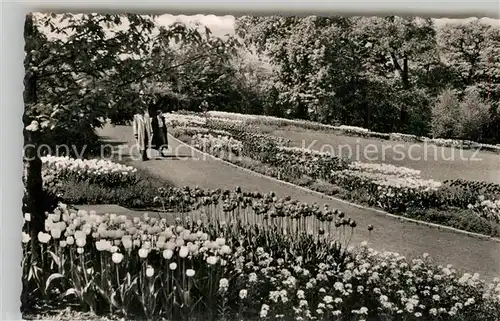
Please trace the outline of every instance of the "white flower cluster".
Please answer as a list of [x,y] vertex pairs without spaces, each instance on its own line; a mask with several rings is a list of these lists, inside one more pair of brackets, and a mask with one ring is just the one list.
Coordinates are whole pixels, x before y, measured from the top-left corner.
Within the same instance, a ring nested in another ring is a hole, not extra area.
[[136,168],[113,162],[109,160],[99,159],[77,159],[64,156],[44,156],[46,157],[41,157],[42,163],[60,170],[61,169],[85,172],[89,174],[102,175],[113,173],[120,173],[123,175],[136,172]]
[[46,171],[57,178],[66,178],[71,177],[80,180],[85,180],[95,182],[124,183],[135,181],[133,174],[137,172],[136,168],[113,162],[109,160],[99,159],[79,159],[71,158],[66,156],[62,157],[58,156],[46,156],[41,158],[42,162]]
[[349,164],[349,168],[353,170],[357,170],[374,173],[377,173],[402,177],[417,177],[421,175],[421,171],[405,167],[401,167],[390,164],[386,164],[382,163],[381,164],[373,163],[365,163],[356,161]]
[[164,115],[167,126],[175,127],[180,126],[191,126],[198,127],[202,126],[206,124],[206,117],[190,114],[166,113],[165,113]]
[[469,205],[469,208],[473,209],[480,212],[480,215],[487,218],[488,219],[495,221],[500,224],[500,199],[492,200],[490,200],[484,199],[477,203],[478,204],[473,204]]
[[207,152],[211,154],[219,155],[222,153],[226,153],[226,157],[231,153],[236,155],[240,155],[243,148],[243,143],[229,136],[221,136],[223,135],[214,136],[210,134],[197,134],[193,135],[191,143],[194,147],[200,150]]
[[356,170],[345,170],[338,172],[332,172],[332,176],[342,175],[348,177],[356,177],[376,183],[377,185],[390,187],[405,188],[420,190],[435,190],[442,186],[441,182],[431,179],[424,179],[419,177],[413,176],[413,173],[404,173],[400,171],[391,173],[387,167],[388,171],[386,173],[377,171],[362,171],[358,169]]
[[280,151],[293,153],[294,154],[301,154],[307,156],[316,156],[320,157],[325,156],[332,156],[333,154],[329,152],[323,152],[316,150],[303,148],[297,147],[291,146],[293,147],[285,146],[277,146]]
[[356,133],[360,133],[364,134],[369,132],[369,130],[365,128],[353,126],[343,125],[336,127],[340,130],[343,131]]

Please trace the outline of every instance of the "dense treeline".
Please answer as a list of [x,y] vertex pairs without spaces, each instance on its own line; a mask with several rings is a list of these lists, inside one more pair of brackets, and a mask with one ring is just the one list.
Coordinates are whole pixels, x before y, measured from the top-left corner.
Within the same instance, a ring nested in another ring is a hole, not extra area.
[[[97,15],[62,16],[69,26],[62,28],[56,23],[60,16],[42,15],[37,21],[59,35],[65,33],[66,37],[48,38],[37,31],[35,59],[43,63],[44,72],[38,72],[37,100],[45,105],[61,125],[55,124],[58,130],[71,129],[72,135],[44,134],[48,142],[55,143],[54,137],[65,137],[72,141],[86,140],[90,134],[80,139],[78,133],[89,133],[107,117],[117,124],[125,122],[144,104],[155,104],[166,109],[217,110],[313,120],[325,123],[359,126],[382,132],[397,132],[445,138],[460,138],[489,143],[500,143],[500,115],[498,99],[500,94],[500,27],[482,23],[479,19],[437,27],[432,20],[411,17],[318,17],[244,16],[236,19],[235,37],[216,38],[203,26],[191,27],[178,23],[168,26],[159,26],[154,19],[132,15]],[[114,38],[101,38],[112,30],[101,22],[133,22],[130,29],[120,30]],[[122,38],[139,31],[141,35],[124,42]],[[77,34],[68,38],[67,33],[70,29]]]

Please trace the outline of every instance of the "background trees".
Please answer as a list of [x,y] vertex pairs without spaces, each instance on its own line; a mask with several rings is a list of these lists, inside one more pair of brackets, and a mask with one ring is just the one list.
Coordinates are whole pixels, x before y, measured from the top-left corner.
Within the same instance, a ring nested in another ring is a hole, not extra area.
[[[460,124],[460,130],[456,137],[492,142],[499,141],[498,127],[499,49],[499,27],[485,24],[477,20],[437,27],[432,20],[413,17],[357,17],[347,18],[329,17],[240,17],[236,23],[236,34],[243,39],[244,44],[269,57],[273,67],[273,87],[278,91],[274,102],[290,116],[322,121],[367,127],[373,130],[387,132],[396,131],[420,135],[426,135],[446,131],[435,127],[443,120],[432,118],[437,113],[447,90],[454,89],[457,101],[456,111],[462,110],[462,123],[466,118],[466,104],[470,110],[483,110],[474,114],[484,114],[484,106],[488,106],[488,117],[477,116],[475,121]],[[463,132],[465,128],[471,126],[476,129]],[[477,107],[471,108],[471,101],[476,101]]]

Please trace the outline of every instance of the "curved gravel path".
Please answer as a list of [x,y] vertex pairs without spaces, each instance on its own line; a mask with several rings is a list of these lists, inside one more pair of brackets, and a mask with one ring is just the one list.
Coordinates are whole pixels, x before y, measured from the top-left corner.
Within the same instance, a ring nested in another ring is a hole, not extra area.
[[[482,239],[400,220],[380,214],[373,210],[365,208],[360,208],[343,202],[320,197],[316,194],[241,170],[205,155],[174,139],[170,139],[170,148],[168,157],[154,159],[144,162],[137,160],[137,153],[125,147],[134,144],[132,129],[130,126],[118,126],[106,125],[99,133],[104,140],[113,144],[115,149],[123,147],[120,156],[124,159],[134,156],[136,160],[131,160],[134,166],[148,170],[178,186],[199,186],[203,188],[225,188],[232,189],[236,186],[240,186],[243,190],[267,192],[273,191],[279,196],[288,196],[301,201],[309,203],[327,204],[332,208],[337,208],[356,220],[358,226],[352,239],[352,245],[367,240],[370,246],[379,251],[393,251],[409,257],[415,257],[427,253],[439,264],[451,264],[460,271],[472,273],[478,273],[487,280],[500,276],[500,242],[492,240]],[[374,229],[370,234],[366,227],[370,224],[374,225]]]

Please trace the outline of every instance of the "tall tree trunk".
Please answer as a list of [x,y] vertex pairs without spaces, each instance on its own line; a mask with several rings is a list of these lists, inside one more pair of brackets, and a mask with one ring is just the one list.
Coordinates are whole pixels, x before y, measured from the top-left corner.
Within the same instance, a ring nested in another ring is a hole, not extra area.
[[[32,220],[30,224],[32,238],[37,236],[39,231],[43,231],[45,216],[43,205],[42,173],[41,171],[42,163],[37,151],[39,142],[40,135],[38,131],[30,131],[24,130],[24,137],[25,149],[24,158],[26,169],[26,195],[27,209],[31,215]],[[25,111],[23,119],[25,127],[29,125],[32,114],[30,108],[34,104],[36,104],[38,99],[37,94],[37,77],[36,73],[26,69],[24,80],[24,99]],[[32,37],[34,32],[33,18],[31,14],[27,14],[25,24],[26,60],[29,61],[31,54]]]
[[406,90],[410,88],[409,78],[408,59],[406,56],[403,59],[403,64],[402,75],[401,73],[403,84],[403,88]]
[[[391,53],[391,56],[394,67],[398,72],[401,78],[403,90],[407,90],[410,89],[409,74],[408,62],[408,58],[405,54],[403,57],[403,65],[402,68],[395,53]],[[408,123],[408,113],[407,108],[404,103],[400,108],[400,113],[398,123],[398,130],[402,132],[406,130]]]
[[[38,232],[43,231],[45,218],[44,208],[42,176],[42,163],[37,151],[39,142],[39,131],[33,131],[23,130],[24,138],[24,150],[25,184],[26,194],[24,200],[26,206],[24,208],[31,216],[30,228],[29,233],[31,237],[32,262],[25,262],[29,265],[34,264],[38,261],[37,240]],[[25,21],[25,28],[24,32],[25,40],[25,53],[26,51],[25,66],[26,70],[24,80],[24,101],[25,109],[23,117],[24,128],[30,124],[30,107],[37,102],[37,75],[28,69],[32,54],[35,28],[33,22],[32,14],[27,14]],[[30,287],[29,284],[23,284],[23,290],[21,298],[21,310],[25,311],[30,308],[29,291]]]

